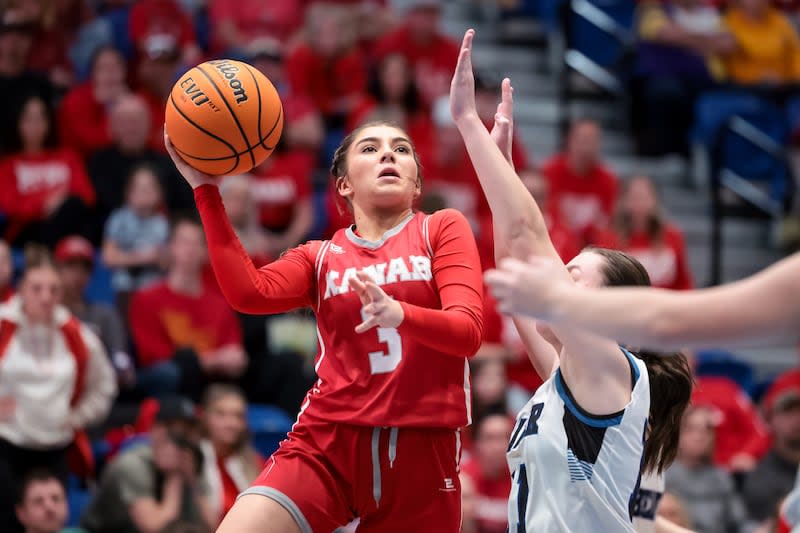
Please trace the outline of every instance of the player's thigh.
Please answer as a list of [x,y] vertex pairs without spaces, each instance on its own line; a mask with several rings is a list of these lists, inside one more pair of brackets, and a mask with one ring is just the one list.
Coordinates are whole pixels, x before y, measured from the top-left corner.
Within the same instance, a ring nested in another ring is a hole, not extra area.
[[239,498],[227,514],[218,528],[216,533],[304,533],[291,513],[275,500],[256,494],[246,494]]
[[458,468],[460,444],[456,431],[404,429],[400,428],[396,448],[396,459],[389,464],[383,463],[381,471],[381,501],[362,515],[358,533],[404,533],[410,531],[421,533],[459,533],[461,521],[461,495]]
[[[253,508],[246,516],[257,515],[258,508],[274,509],[276,504],[284,509],[283,517],[290,516],[299,529],[293,530],[303,533],[329,532],[348,523],[353,518],[347,494],[347,483],[335,474],[328,457],[312,445],[311,438],[301,431],[294,432],[292,437],[283,442],[278,450],[267,461],[264,469],[248,489],[243,492],[240,500],[258,498],[272,502],[269,506],[262,506],[257,503],[249,504],[247,508]],[[237,531],[233,527],[229,533]]]

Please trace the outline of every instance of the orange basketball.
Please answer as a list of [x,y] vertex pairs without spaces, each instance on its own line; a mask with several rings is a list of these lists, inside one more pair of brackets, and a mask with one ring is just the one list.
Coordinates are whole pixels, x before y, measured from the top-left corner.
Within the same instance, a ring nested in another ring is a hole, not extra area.
[[258,70],[243,62],[224,59],[202,63],[186,72],[173,87],[166,108],[166,128],[172,143],[185,161],[198,170],[213,175],[239,174],[249,171],[269,157],[281,135],[283,126],[283,112],[280,98],[273,84]]

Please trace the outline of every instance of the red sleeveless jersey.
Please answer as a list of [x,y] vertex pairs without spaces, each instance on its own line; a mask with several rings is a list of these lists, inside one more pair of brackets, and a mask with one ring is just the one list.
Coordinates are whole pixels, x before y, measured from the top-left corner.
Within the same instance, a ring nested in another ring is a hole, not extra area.
[[[377,241],[366,241],[351,228],[338,230],[330,241],[313,241],[286,252],[280,259],[256,271],[239,244],[227,221],[215,187],[199,187],[195,194],[208,239],[210,255],[220,286],[230,303],[241,312],[274,313],[310,305],[316,313],[319,349],[315,364],[319,379],[306,398],[300,413],[328,421],[374,426],[457,428],[470,424],[470,392],[468,359],[480,346],[482,323],[482,280],[477,248],[467,220],[459,212],[447,209],[430,215],[412,214]],[[353,329],[363,321],[359,296],[348,285],[358,271],[368,272],[378,286],[403,305],[404,319],[398,328],[373,328],[359,335]]]

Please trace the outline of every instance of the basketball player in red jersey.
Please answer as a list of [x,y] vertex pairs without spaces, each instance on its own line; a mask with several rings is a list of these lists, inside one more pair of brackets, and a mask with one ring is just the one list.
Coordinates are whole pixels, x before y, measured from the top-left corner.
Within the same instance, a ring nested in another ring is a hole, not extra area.
[[312,307],[317,317],[319,349],[315,367],[319,378],[303,403],[296,423],[253,486],[243,493],[218,529],[218,533],[328,533],[359,516],[359,533],[418,531],[456,533],[460,528],[459,429],[470,423],[470,396],[467,358],[476,353],[482,338],[482,282],[478,251],[468,223],[461,213],[447,208],[428,216],[411,208],[421,189],[420,164],[413,146],[405,131],[381,122],[362,126],[347,137],[334,156],[332,170],[338,192],[352,208],[355,225],[338,231],[330,241],[312,241],[286,252],[279,260],[256,270],[227,220],[215,179],[191,168],[177,155],[167,136],[164,141],[179,171],[192,187],[205,230],[211,261],[222,291],[231,305],[240,312],[260,314],[285,312],[295,308]]

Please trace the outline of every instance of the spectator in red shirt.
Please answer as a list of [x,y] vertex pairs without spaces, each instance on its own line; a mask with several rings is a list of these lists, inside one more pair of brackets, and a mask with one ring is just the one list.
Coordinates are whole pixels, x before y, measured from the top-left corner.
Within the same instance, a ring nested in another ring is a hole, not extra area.
[[239,378],[247,367],[247,357],[243,349],[241,330],[236,316],[219,292],[203,283],[202,274],[208,258],[202,227],[195,219],[185,218],[176,221],[173,226],[169,244],[170,266],[164,281],[135,293],[132,299],[129,316],[131,332],[137,351],[139,365],[138,386],[144,394],[156,396],[178,392],[187,396],[197,398],[210,380],[227,380]]
[[259,267],[271,261],[274,256],[271,249],[272,243],[266,233],[261,227],[258,220],[258,213],[253,193],[255,183],[251,175],[240,175],[226,176],[220,184],[220,193],[222,197],[226,213],[237,236],[256,266]]
[[147,102],[151,119],[149,145],[152,149],[165,152],[163,141],[163,127],[165,120],[165,103],[172,90],[180,64],[180,51],[178,44],[173,35],[165,33],[149,35],[140,45],[141,59],[137,68],[137,92]]
[[13,280],[14,276],[14,270],[13,259],[11,249],[5,240],[0,239],[0,304],[7,302],[14,294]]
[[460,211],[467,219],[478,238],[483,228],[481,224],[481,215],[490,215],[488,207],[458,131],[451,117],[449,107],[449,98],[443,97],[436,101],[433,110],[433,133],[416,142],[424,172],[425,186],[424,195],[438,195],[443,199],[446,206]]
[[19,21],[13,11],[9,10],[2,14],[0,22],[0,100],[3,104],[0,108],[0,148],[4,154],[9,152],[11,141],[17,137],[17,119],[19,110],[27,99],[34,94],[49,103],[53,101],[54,89],[48,78],[27,68],[27,59],[33,44],[33,29],[30,24]]
[[[716,465],[734,472],[746,472],[752,470],[759,459],[768,451],[770,444],[769,432],[758,411],[742,388],[729,378],[720,376],[695,376],[695,386],[692,393],[692,405],[712,408],[716,427],[716,436],[713,460]],[[694,366],[694,358],[687,352],[687,357]]]
[[506,458],[506,450],[513,428],[513,421],[504,411],[485,415],[473,427],[473,435],[474,455],[462,467],[465,476],[471,478],[477,493],[476,517],[479,533],[503,533],[507,530],[508,520],[508,498],[511,488],[511,477],[509,473]]
[[72,89],[63,99],[59,108],[60,137],[62,142],[78,151],[85,157],[89,156],[93,151],[111,144],[111,138],[109,126],[109,109],[121,96],[129,91],[127,83],[127,65],[125,59],[118,50],[110,46],[104,46],[96,51],[92,59],[91,66],[90,79]]
[[162,38],[170,38],[175,44],[184,63],[188,65],[193,65],[199,62],[201,57],[201,51],[197,44],[193,25],[189,16],[185,13],[177,0],[138,0],[132,4],[129,16],[129,32],[131,40],[136,50],[143,51],[147,48],[147,40],[155,36]]
[[376,44],[375,56],[378,60],[391,53],[399,53],[404,55],[412,67],[417,86],[426,105],[432,105],[437,97],[449,94],[450,81],[458,58],[459,48],[457,43],[442,33],[439,28],[440,24],[442,3],[440,0],[414,0],[405,18],[405,23],[394,31],[388,34]]
[[619,242],[619,248],[637,258],[648,271],[653,286],[668,289],[684,290],[693,288],[692,274],[688,262],[683,234],[679,228],[668,222],[653,182],[647,176],[637,176],[630,180],[624,189],[614,221],[614,229]]
[[18,2],[6,11],[20,22],[30,25],[35,46],[31,47],[27,60],[28,68],[44,75],[59,89],[67,89],[73,81],[73,71],[67,54],[69,42],[68,36],[63,26],[63,21],[59,19],[59,7],[56,2],[34,1]]
[[595,122],[590,120],[581,120],[572,125],[567,135],[565,150],[549,159],[542,167],[542,171],[549,183],[553,211],[580,237],[582,245],[594,242],[594,237],[597,231],[601,231],[609,226],[617,198],[618,178],[603,165],[600,152],[601,138],[601,130]]
[[283,137],[289,148],[305,150],[312,154],[317,153],[323,141],[324,135],[324,129],[321,115],[309,97],[292,90],[287,78],[284,49],[280,42],[270,38],[261,38],[251,44],[247,52],[247,57],[253,66],[260,71],[274,84],[280,95],[285,116]]
[[202,420],[206,437],[199,443],[204,457],[202,477],[208,489],[206,496],[211,508],[221,520],[230,509],[239,493],[248,488],[258,475],[263,465],[263,459],[250,443],[247,424],[247,405],[244,393],[233,385],[215,384],[210,386],[206,392],[202,406]]
[[315,4],[308,12],[304,40],[291,51],[286,61],[288,79],[292,91],[309,97],[325,118],[328,127],[342,127],[347,115],[352,112],[365,93],[366,84],[365,60],[353,44],[353,37],[345,30],[347,26],[343,10],[334,6]]
[[313,223],[313,217],[311,197],[311,177],[314,167],[314,160],[308,153],[296,150],[288,150],[285,141],[281,138],[274,154],[251,173],[253,179],[250,194],[255,204],[260,224],[267,232],[268,253],[273,257],[277,257],[284,251],[297,245],[306,239]]
[[279,2],[266,3],[262,0],[210,0],[209,5],[210,18],[213,22],[212,33],[212,49],[215,54],[230,55],[240,53],[249,47],[253,41],[268,36],[285,43],[299,29],[303,21],[304,2],[300,0],[283,0]]
[[74,233],[84,235],[91,231],[86,227],[89,222],[88,209],[94,205],[95,196],[83,163],[78,154],[69,149],[57,147],[55,127],[52,112],[41,98],[32,95],[22,106],[17,121],[17,135],[10,145],[11,153],[0,161],[0,181],[3,185],[3,193],[0,206],[9,218],[6,239],[14,245],[34,241],[53,246],[63,237]]
[[348,119],[347,130],[351,131],[361,124],[378,120],[389,120],[404,128],[414,140],[426,135],[431,126],[428,114],[423,108],[407,59],[402,54],[394,53],[386,56],[378,63],[370,81],[369,93],[358,105]]
[[786,372],[777,378],[765,394],[763,405],[765,416],[772,434],[772,446],[768,452],[748,475],[743,486],[743,496],[752,520],[765,523],[774,516],[781,500],[789,494],[795,485],[800,459],[800,370],[794,369]]
[[497,412],[507,412],[507,395],[508,385],[504,362],[500,358],[483,358],[470,360],[472,391],[472,411],[474,419],[481,419],[485,414]]

